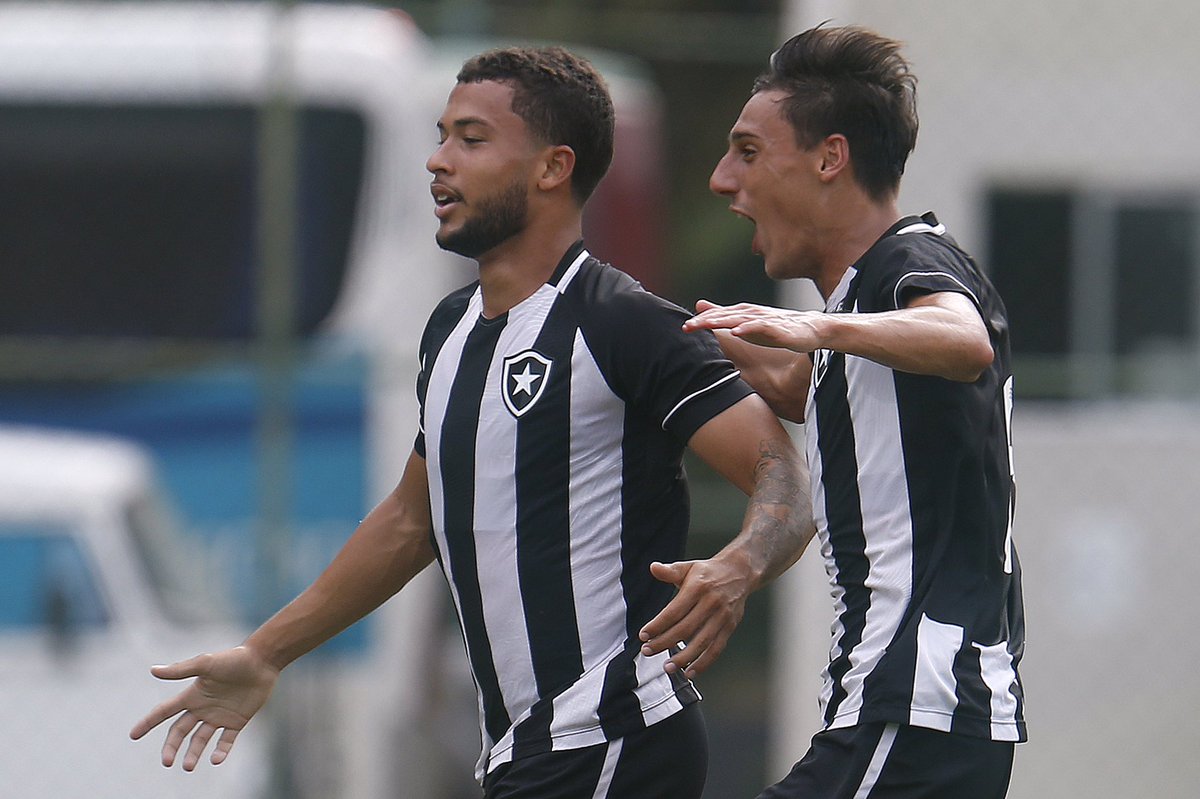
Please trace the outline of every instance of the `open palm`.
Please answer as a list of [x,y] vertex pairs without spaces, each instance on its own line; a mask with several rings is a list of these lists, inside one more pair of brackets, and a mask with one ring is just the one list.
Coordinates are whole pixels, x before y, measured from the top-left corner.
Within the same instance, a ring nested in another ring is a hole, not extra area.
[[195,679],[185,690],[152,709],[129,733],[133,739],[138,739],[163,722],[178,715],[169,729],[162,750],[162,764],[171,767],[185,739],[192,734],[181,765],[188,771],[194,770],[209,742],[217,731],[222,730],[209,760],[215,766],[226,759],[238,735],[254,715],[267,702],[280,672],[245,646],[211,654],[205,654],[169,665],[152,667],[153,676],[167,680]]

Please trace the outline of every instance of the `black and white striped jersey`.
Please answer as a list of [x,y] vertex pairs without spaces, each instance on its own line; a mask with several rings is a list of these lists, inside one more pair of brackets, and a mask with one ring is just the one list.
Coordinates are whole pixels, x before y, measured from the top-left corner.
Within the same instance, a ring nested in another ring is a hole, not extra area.
[[848,271],[827,302],[827,313],[867,313],[897,310],[917,294],[952,291],[971,297],[985,321],[996,356],[989,370],[972,384],[896,371],[864,358],[831,351],[816,351],[805,425],[816,521],[837,612],[821,700],[825,726],[835,728],[876,721],[895,722],[997,740],[1024,741],[1026,735],[1018,667],[1025,643],[1019,562],[1010,536],[1014,495],[1010,431],[1012,390],[1006,310],[991,284],[948,236],[932,214],[900,220]]
[[415,450],[426,458],[436,550],[454,599],[478,693],[483,749],[476,777],[516,758],[550,750],[577,748],[611,740],[664,719],[700,698],[688,680],[662,671],[667,652],[649,659],[640,654],[639,629],[669,601],[674,589],[651,578],[649,563],[682,558],[690,509],[681,460],[686,441],[703,424],[750,393],[711,335],[683,334],[685,311],[643,290],[632,278],[590,256],[580,241],[569,250],[546,285],[502,316],[485,319],[477,282],[449,296],[433,312],[422,339],[418,391],[422,420]]

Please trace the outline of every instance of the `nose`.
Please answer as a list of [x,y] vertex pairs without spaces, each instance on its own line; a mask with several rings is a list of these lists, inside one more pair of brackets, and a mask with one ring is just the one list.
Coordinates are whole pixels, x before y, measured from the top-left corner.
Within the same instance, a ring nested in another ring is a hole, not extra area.
[[710,190],[717,195],[729,197],[736,193],[737,187],[730,170],[730,154],[726,153],[720,160],[710,176],[709,185]]
[[445,155],[446,144],[443,142],[437,146],[433,153],[428,158],[425,167],[431,173],[436,174],[450,171],[448,162]]

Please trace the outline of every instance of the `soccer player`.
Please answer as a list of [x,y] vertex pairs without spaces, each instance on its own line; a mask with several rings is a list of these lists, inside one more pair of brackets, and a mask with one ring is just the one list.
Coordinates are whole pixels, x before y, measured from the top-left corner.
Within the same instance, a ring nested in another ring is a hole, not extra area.
[[1019,666],[1025,640],[1019,568],[1011,534],[1013,490],[1009,428],[1012,396],[1007,312],[990,283],[932,215],[902,216],[897,209],[899,182],[917,133],[914,77],[896,42],[861,28],[819,27],[795,36],[774,54],[729,134],[728,149],[711,175],[710,187],[755,226],[753,244],[771,278],[811,278],[827,304],[824,311],[803,312],[745,304],[724,307],[701,301],[686,330],[718,330],[724,348],[749,381],[782,416],[804,423],[815,516],[835,602],[836,619],[821,699],[824,724],[804,759],[759,799],[897,799],[904,797],[999,799],[1008,791],[1014,742],[1026,740]]
[[[282,668],[381,604],[436,558],[450,588],[478,692],[482,750],[476,774],[488,799],[578,799],[588,797],[687,799],[701,796],[707,761],[706,737],[691,679],[723,650],[751,592],[792,564],[813,532],[803,461],[770,408],[740,378],[711,333],[693,336],[681,330],[689,314],[645,291],[631,278],[591,256],[581,240],[582,206],[607,169],[612,155],[613,109],[604,82],[588,63],[559,48],[492,50],[465,63],[439,122],[440,143],[428,161],[440,246],[478,261],[479,280],[444,299],[432,313],[420,343],[419,432],[399,485],[366,517],[322,576],[238,647],[152,670],[161,679],[198,678],[177,696],[155,707],[130,733],[136,738],[174,716],[161,753],[166,766],[183,752],[183,768],[192,770],[219,729],[211,762],[224,761],[241,729],[265,703]],[[688,522],[688,498],[680,459],[686,445],[751,497],[741,532],[710,560],[680,563]],[[644,654],[641,628],[661,614],[658,630],[671,642]]]

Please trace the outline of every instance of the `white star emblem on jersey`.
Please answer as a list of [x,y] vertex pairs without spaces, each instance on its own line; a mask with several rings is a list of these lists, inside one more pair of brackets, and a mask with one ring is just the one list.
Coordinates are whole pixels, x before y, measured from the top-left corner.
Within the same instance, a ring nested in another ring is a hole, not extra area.
[[532,373],[530,364],[526,362],[524,373],[511,375],[516,382],[513,393],[523,393],[532,397],[533,393],[532,384],[544,375]]
[[533,407],[543,395],[548,384],[552,364],[550,360],[535,350],[529,349],[503,359],[501,394],[504,404],[515,417],[521,417]]

